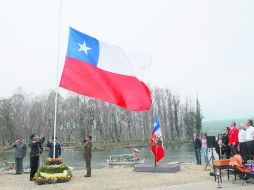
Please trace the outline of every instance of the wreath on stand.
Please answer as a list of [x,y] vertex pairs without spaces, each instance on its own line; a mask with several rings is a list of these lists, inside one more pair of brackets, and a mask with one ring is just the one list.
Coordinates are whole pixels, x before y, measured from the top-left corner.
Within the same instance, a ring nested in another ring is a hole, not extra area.
[[44,163],[38,170],[33,179],[34,180],[36,184],[40,185],[45,184],[59,183],[66,182],[70,181],[72,176],[71,169],[67,166],[63,164],[63,160],[61,158],[57,158],[53,159],[52,158],[48,158]]

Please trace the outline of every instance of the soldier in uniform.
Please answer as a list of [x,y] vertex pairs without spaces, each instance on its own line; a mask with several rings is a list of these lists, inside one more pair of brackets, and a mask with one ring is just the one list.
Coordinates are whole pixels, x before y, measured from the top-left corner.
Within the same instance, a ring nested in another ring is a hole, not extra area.
[[85,136],[84,152],[84,157],[86,165],[87,173],[87,174],[83,176],[85,177],[91,177],[91,159],[92,155],[91,151],[92,147],[92,141],[91,143],[92,137],[93,136],[87,136],[89,135]]

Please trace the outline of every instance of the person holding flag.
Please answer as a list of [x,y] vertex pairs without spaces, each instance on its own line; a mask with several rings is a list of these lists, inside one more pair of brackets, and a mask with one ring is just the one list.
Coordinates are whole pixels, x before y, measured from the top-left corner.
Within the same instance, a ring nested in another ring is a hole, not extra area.
[[151,152],[153,153],[155,160],[155,167],[160,160],[164,158],[164,152],[163,141],[162,134],[159,122],[159,118],[156,114],[154,126],[150,139],[150,143],[149,141]]

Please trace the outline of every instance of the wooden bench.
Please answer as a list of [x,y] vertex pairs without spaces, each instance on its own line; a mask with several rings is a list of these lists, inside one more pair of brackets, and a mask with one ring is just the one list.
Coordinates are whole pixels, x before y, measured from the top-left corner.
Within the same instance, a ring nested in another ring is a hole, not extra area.
[[[230,167],[229,165],[230,159],[223,159],[219,160],[213,160],[212,164],[213,162],[214,175],[215,179],[215,183],[217,179],[216,180],[216,177],[217,175],[219,179],[218,180],[220,180],[221,183],[222,181],[221,174],[221,170],[223,169],[227,169],[228,179],[229,181],[229,167]],[[220,172],[218,173],[218,175],[216,171]],[[219,181],[218,182],[219,183]]]

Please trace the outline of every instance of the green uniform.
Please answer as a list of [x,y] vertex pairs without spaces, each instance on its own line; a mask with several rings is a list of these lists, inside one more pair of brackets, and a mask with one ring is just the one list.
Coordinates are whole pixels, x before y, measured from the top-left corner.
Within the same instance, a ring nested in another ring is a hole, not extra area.
[[91,151],[92,147],[92,143],[90,141],[86,141],[88,142],[85,142],[84,147],[84,157],[86,165],[87,172],[86,176],[89,176],[90,178],[91,174],[91,161],[92,155]]

